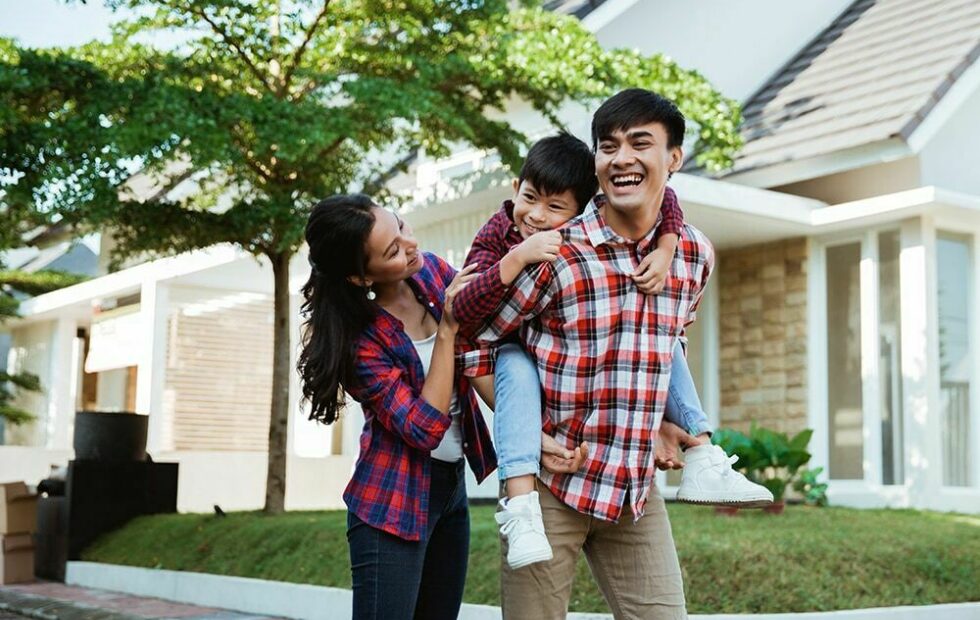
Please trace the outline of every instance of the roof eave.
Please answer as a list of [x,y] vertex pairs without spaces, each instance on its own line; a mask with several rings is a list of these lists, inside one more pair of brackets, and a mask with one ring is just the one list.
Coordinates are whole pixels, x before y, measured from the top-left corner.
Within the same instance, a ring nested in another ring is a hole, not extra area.
[[721,177],[724,181],[762,188],[772,188],[808,180],[867,166],[899,160],[915,154],[912,148],[901,138],[892,137],[886,139],[846,149],[797,160],[790,160],[738,171]]

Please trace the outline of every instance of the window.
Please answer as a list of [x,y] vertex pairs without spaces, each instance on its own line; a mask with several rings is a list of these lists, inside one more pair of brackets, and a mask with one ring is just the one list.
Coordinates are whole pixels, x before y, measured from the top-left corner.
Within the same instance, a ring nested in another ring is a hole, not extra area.
[[947,233],[939,233],[937,240],[937,267],[941,398],[940,405],[943,457],[943,483],[948,486],[967,486],[971,485],[969,447],[970,429],[970,377],[972,372],[970,351],[971,291],[972,237]]
[[829,474],[832,479],[863,479],[863,418],[862,395],[860,277],[861,244],[856,242],[828,248],[826,252],[827,373],[829,425]]
[[904,483],[903,401],[902,388],[901,359],[900,258],[901,244],[899,231],[889,231],[878,234],[879,269],[878,273],[879,283],[878,318],[879,336],[879,409],[881,417],[882,483],[888,485]]

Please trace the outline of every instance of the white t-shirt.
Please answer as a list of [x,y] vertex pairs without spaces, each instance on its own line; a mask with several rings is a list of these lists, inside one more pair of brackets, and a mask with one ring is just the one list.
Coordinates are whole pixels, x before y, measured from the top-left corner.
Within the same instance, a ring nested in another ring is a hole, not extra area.
[[[463,458],[462,437],[460,422],[460,411],[455,390],[451,399],[450,408],[451,424],[439,445],[430,452],[432,458],[448,462],[455,462]],[[436,335],[435,333],[430,337],[420,341],[412,341],[421,361],[425,377],[429,373]]]

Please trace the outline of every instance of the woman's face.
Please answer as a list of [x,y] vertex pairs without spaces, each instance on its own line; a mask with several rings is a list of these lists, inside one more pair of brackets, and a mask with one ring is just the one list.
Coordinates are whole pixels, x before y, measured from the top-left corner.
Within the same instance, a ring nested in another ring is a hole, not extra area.
[[376,283],[382,284],[397,282],[408,278],[420,271],[424,263],[424,257],[413,234],[411,227],[391,211],[378,207],[373,207],[375,222],[366,242],[367,265],[365,272],[369,285]]

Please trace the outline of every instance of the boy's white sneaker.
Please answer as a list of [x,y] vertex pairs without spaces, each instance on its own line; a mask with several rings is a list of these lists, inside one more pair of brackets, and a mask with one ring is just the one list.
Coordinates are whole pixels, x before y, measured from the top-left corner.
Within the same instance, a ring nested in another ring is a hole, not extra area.
[[499,500],[500,510],[494,515],[501,532],[508,542],[507,560],[511,569],[517,569],[536,562],[552,560],[552,551],[544,530],[538,492],[534,491],[527,494]]
[[764,506],[773,503],[773,494],[765,487],[750,481],[742,474],[731,467],[738,460],[737,456],[728,456],[720,446],[709,444],[703,444],[686,450],[682,477],[677,496],[677,501],[707,505],[733,506],[747,508]]

